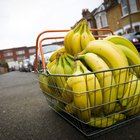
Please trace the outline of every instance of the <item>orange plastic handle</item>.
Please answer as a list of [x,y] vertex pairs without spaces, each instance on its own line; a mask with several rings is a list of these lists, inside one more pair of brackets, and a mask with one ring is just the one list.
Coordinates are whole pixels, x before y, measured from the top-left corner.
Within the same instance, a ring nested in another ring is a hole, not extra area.
[[[42,32],[37,36],[36,41],[36,55],[34,67],[34,71],[36,72],[37,71],[38,59],[38,48],[40,48],[40,50],[42,61],[42,67],[45,71],[46,67],[45,64],[45,60],[43,51],[42,46],[43,48],[42,44],[44,43],[41,43],[45,40],[58,39],[62,39],[65,37],[63,36],[58,36],[50,37],[46,37],[40,40],[40,38],[43,34],[47,33],[51,33],[49,32],[54,33],[63,32],[67,32],[70,30],[47,30]],[[91,32],[107,31],[111,33],[113,35],[114,34],[112,30],[110,29],[90,29]],[[103,38],[107,36],[104,35],[94,35],[95,38]]]

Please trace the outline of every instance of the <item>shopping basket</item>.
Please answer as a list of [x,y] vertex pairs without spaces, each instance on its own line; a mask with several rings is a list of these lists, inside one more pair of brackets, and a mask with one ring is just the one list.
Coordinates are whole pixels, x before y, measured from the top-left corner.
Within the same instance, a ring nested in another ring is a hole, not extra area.
[[[125,125],[135,120],[136,120],[140,119],[140,105],[135,103],[135,99],[140,100],[140,92],[136,93],[132,96],[130,96],[125,99],[126,101],[130,101],[131,99],[131,104],[129,108],[120,105],[121,99],[116,99],[115,101],[102,104],[93,106],[91,108],[91,106],[84,108],[79,108],[70,102],[61,98],[61,94],[64,92],[69,96],[73,95],[74,96],[89,96],[90,92],[95,92],[100,90],[102,91],[107,89],[111,89],[114,87],[118,87],[122,85],[125,85],[130,84],[130,92],[131,90],[131,85],[134,81],[136,85],[137,83],[138,85],[139,78],[135,79],[136,80],[131,79],[129,82],[125,82],[117,84],[111,83],[109,87],[104,87],[97,89],[93,91],[80,93],[74,93],[70,90],[66,88],[65,89],[65,83],[63,83],[64,87],[59,87],[59,86],[55,84],[56,79],[60,78],[60,79],[64,78],[67,79],[70,77],[77,77],[90,75],[94,74],[94,75],[102,73],[102,75],[104,75],[109,72],[114,73],[112,72],[118,71],[116,72],[120,73],[125,70],[125,71],[134,73],[134,69],[136,68],[140,70],[140,65],[135,65],[121,68],[109,69],[111,70],[98,71],[84,74],[74,75],[55,74],[51,74],[48,70],[45,63],[43,51],[42,49],[43,45],[43,41],[47,40],[56,39],[64,39],[64,36],[54,36],[50,37],[50,36],[40,39],[42,35],[50,33],[66,33],[70,30],[47,30],[42,32],[37,36],[36,43],[36,57],[35,66],[34,68],[38,75],[38,76],[42,75],[51,80],[51,82],[45,82],[43,83],[38,77],[38,82],[42,85],[44,85],[49,88],[49,90],[45,88],[41,88],[42,93],[44,94],[46,98],[50,108],[60,115],[63,118],[72,125],[83,134],[89,138],[91,138],[91,139],[96,136],[101,135],[108,132]],[[37,70],[38,60],[38,50],[39,49],[41,54],[42,60],[42,68],[41,70]],[[109,29],[91,29],[91,32],[97,31],[107,31],[111,33],[113,36],[113,32]],[[81,117],[83,114],[89,117],[92,113],[96,116],[96,117],[89,120],[87,119],[83,119],[83,117]],[[102,35],[96,35],[93,37],[98,38],[103,38],[107,36]],[[114,105],[115,103],[114,110],[110,112],[109,110],[110,106]],[[108,110],[108,111],[105,112],[102,110],[106,106]],[[100,114],[100,118],[98,115],[99,112],[104,112]],[[98,113],[94,111],[96,110]]]

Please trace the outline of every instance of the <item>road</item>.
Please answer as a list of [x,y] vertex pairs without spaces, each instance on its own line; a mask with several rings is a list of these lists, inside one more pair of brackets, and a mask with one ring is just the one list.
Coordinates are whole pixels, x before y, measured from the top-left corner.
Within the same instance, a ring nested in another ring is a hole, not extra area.
[[[36,74],[32,73],[27,73],[15,71],[16,72],[11,72],[6,74],[0,75],[0,140],[78,140],[84,140],[88,139],[80,132],[62,118],[55,113],[52,109],[48,107],[48,104],[45,97],[40,90],[38,83],[36,79],[37,78]],[[93,140],[125,140],[123,139],[132,140],[140,140],[140,121],[138,120],[127,125],[112,131],[108,133],[97,137]]]

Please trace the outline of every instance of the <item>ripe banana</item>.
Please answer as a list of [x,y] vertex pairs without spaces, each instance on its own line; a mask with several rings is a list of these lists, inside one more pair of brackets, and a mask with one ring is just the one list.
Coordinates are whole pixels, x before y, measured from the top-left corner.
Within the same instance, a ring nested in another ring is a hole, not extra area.
[[[52,91],[54,96],[55,95],[56,97],[60,97],[60,93],[58,92],[58,89],[57,89],[56,79],[57,79],[56,76],[53,75],[55,74],[55,70],[58,62],[57,63],[58,59],[56,61],[55,60],[50,63],[53,63],[51,66],[48,67],[50,75],[48,76],[48,85],[49,87]],[[54,62],[55,61],[55,62]]]
[[[119,68],[126,67],[128,66],[128,62],[126,56],[122,53],[118,53],[122,50],[118,51],[116,50],[119,48],[115,48],[115,44],[108,42],[110,41],[104,40],[93,40],[95,41],[91,41],[85,49],[80,53],[78,54],[83,54],[88,52],[92,52],[98,55],[107,63],[110,68]],[[114,70],[113,73],[115,80],[116,84],[119,84],[117,89],[118,93],[118,98],[121,98],[123,95],[123,93],[125,89],[125,85],[124,83],[128,80],[128,76],[129,72],[128,69],[122,69],[120,70]]]
[[94,127],[103,128],[108,127],[116,123],[117,122],[124,120],[126,117],[124,114],[119,113],[115,113],[115,114],[110,115],[112,116],[104,117],[92,117],[91,116],[89,125],[93,126]]
[[[140,93],[138,94],[137,95],[132,101],[128,102],[130,103],[126,106],[126,110],[125,114],[128,116],[136,115],[136,114],[140,113]],[[138,101],[135,101],[136,100]]]
[[71,55],[67,53],[65,58],[66,60],[73,69],[74,69],[75,62],[74,61],[74,57]]
[[99,114],[100,110],[101,110],[101,106],[103,102],[102,95],[102,93],[101,89],[100,84],[96,76],[87,69],[82,63],[82,62],[80,63],[81,69],[82,69],[84,73],[86,73],[85,77],[87,89],[87,93],[89,97],[90,103],[92,108],[91,109],[92,113],[97,114]]
[[95,40],[94,36],[93,35],[89,29],[87,24],[86,27],[87,25],[87,32],[89,36],[90,40],[91,41]]
[[121,113],[113,113],[115,114],[111,114],[110,118],[115,119],[117,121],[121,121],[125,119],[126,119],[126,115]]
[[62,59],[63,55],[59,55],[61,56],[58,58],[57,64],[55,68],[55,72],[56,76],[55,75],[56,79],[56,84],[58,88],[63,88],[66,82],[66,80],[65,76],[59,76],[60,74],[64,75],[65,73],[63,64]]
[[70,46],[71,44],[72,54],[73,55],[74,55],[82,51],[81,43],[80,39],[81,37],[81,33],[83,26],[84,25],[81,25],[78,31],[74,33],[74,34],[71,39]]
[[49,94],[52,95],[54,94],[50,87],[49,86],[48,79],[49,81],[48,77],[45,77],[47,76],[43,73],[39,75],[39,80],[38,78],[39,82],[40,88],[44,94],[48,96]]
[[76,110],[77,110],[75,107],[74,102],[71,103],[66,105],[65,108],[66,112],[72,114],[76,114]]
[[[82,34],[81,33],[81,37],[80,41],[81,39],[81,44],[82,50],[84,50],[90,41],[90,38],[88,33],[87,32],[87,24],[85,23],[84,22],[83,27],[84,28]],[[86,21],[85,20],[85,22],[86,22]]]
[[40,74],[38,78],[39,82],[39,83],[40,88],[43,92],[45,88],[43,83],[44,75],[45,74]]
[[103,39],[106,40],[113,42],[113,43],[122,45],[127,47],[131,49],[135,54],[139,56],[139,54],[135,46],[127,39],[121,36],[111,35],[113,36],[109,36]]
[[[130,66],[133,65],[139,65],[140,63],[140,57],[134,53],[131,49],[122,45],[117,44],[116,46],[121,49],[122,49],[122,50],[126,56],[128,60],[128,62]],[[135,68],[134,66],[134,71],[136,72],[137,76],[140,76],[140,66],[136,66]]]
[[113,75],[111,71],[109,71],[109,68],[107,64],[97,55],[93,53],[87,53],[83,55],[79,55],[78,58],[79,59],[82,61],[83,60],[90,69],[94,72],[95,72],[95,77],[96,75],[102,88],[103,100],[104,106],[103,104],[104,110],[104,112],[107,114],[113,111],[115,107],[117,96],[117,91],[115,86],[113,85],[115,85],[115,81]]
[[73,72],[73,65],[71,68],[71,66],[67,60],[66,57],[68,57],[67,54],[65,54],[62,56],[62,60],[64,69],[64,73],[67,74],[72,74]]
[[62,53],[66,52],[66,51],[65,47],[61,47],[61,48],[57,50],[50,56],[49,61],[51,62],[56,59],[56,57],[58,53]]
[[116,122],[115,118],[113,121],[113,119],[108,117],[109,118],[105,117],[101,118],[102,117],[91,117],[90,120],[89,126],[90,125],[94,127],[103,128],[108,127],[116,123]]
[[71,44],[70,44],[72,36],[74,35],[74,30],[70,30],[67,34],[64,39],[64,46],[67,52],[71,54],[73,54],[71,47]]
[[78,31],[80,26],[81,26],[82,22],[78,23],[80,24],[77,24],[75,28],[70,30],[66,35],[64,38],[64,46],[67,52],[72,55],[74,54],[73,49],[71,45],[71,41],[73,37],[74,34]]
[[56,59],[52,60],[54,61],[49,61],[47,64],[47,68],[50,72],[50,70],[55,63],[56,65]]
[[76,61],[75,69],[75,73],[74,71],[73,76],[68,78],[67,82],[69,87],[71,87],[73,92],[73,98],[75,106],[79,109],[77,110],[78,116],[81,120],[86,122],[89,121],[91,114],[91,112],[89,108],[90,107],[90,103],[88,95],[86,92],[87,91],[86,87],[86,83],[85,78],[83,75],[80,76],[79,74],[82,74],[82,71],[81,72],[80,65],[79,66],[78,61]]
[[61,94],[62,96],[62,100],[67,103],[71,103],[73,100],[73,94],[71,90],[73,90],[67,85],[69,84],[65,83],[64,88]]
[[137,101],[138,103],[137,98],[137,94],[140,94],[140,80],[138,80],[138,78],[133,74],[134,75],[130,76],[128,86],[126,92],[124,93],[123,100],[121,102],[122,107],[123,106],[127,106],[127,105],[130,101],[135,100],[133,102],[135,105]]

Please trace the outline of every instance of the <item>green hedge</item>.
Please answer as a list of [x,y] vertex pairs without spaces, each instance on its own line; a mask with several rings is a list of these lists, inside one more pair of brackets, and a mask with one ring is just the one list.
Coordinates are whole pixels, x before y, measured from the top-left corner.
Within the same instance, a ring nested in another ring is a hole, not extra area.
[[8,63],[4,60],[0,60],[0,66],[5,68],[9,68]]

